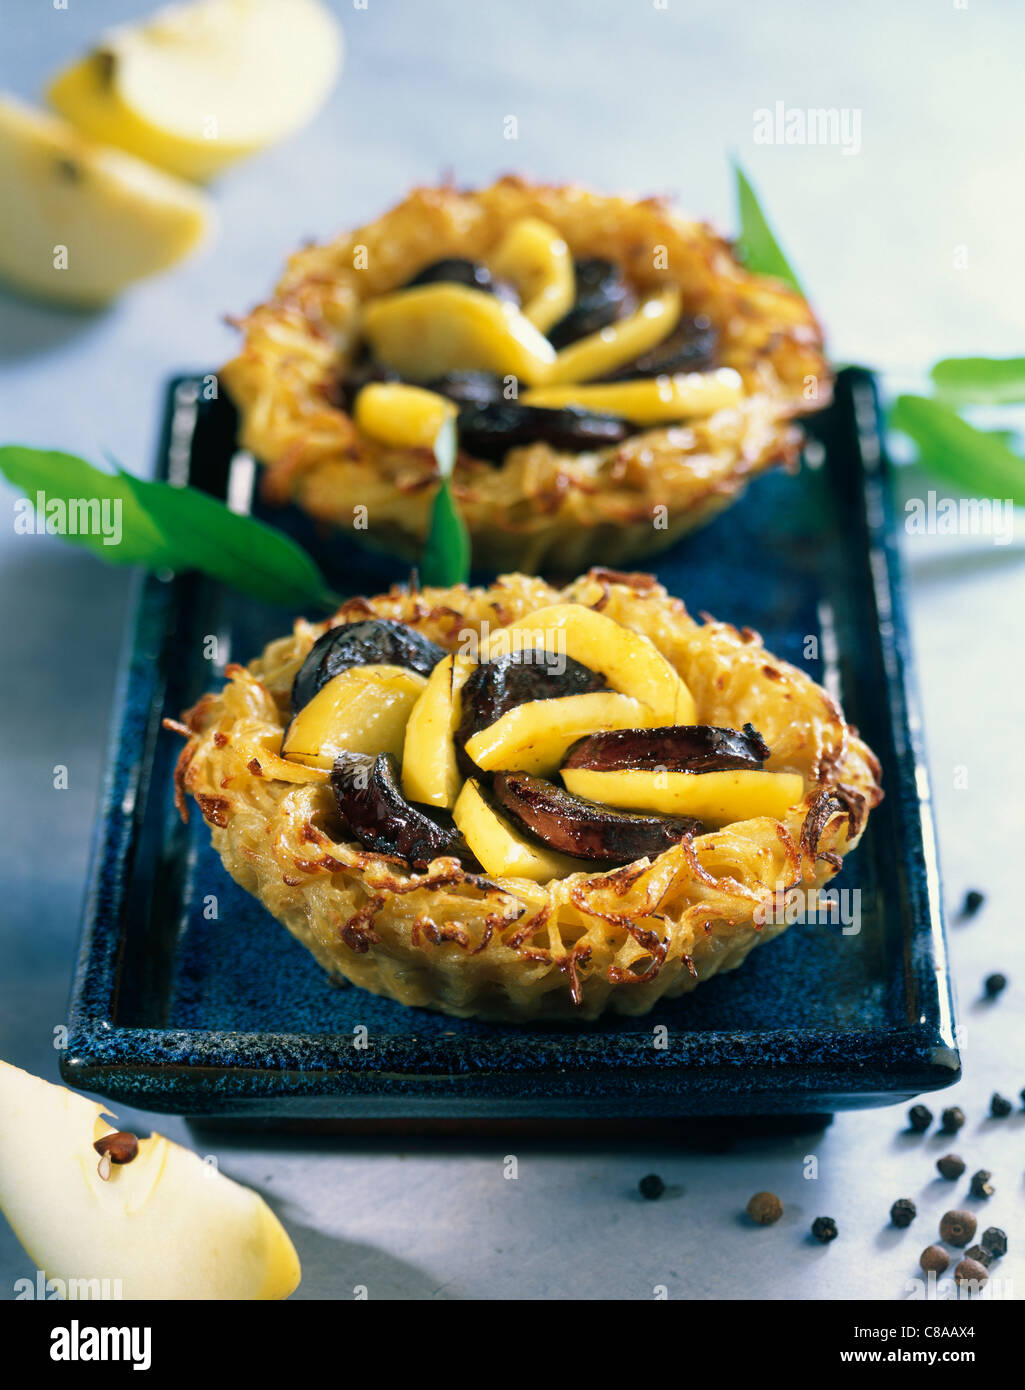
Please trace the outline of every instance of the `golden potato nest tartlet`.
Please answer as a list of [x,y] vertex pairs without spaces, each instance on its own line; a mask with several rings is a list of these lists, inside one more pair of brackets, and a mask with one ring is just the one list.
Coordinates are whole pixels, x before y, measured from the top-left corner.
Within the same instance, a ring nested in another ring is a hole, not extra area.
[[[464,443],[455,468],[455,489],[480,562],[489,568],[576,573],[592,563],[617,564],[659,550],[727,505],[753,476],[775,463],[795,459],[801,439],[792,417],[828,404],[832,384],[818,325],[805,299],[775,279],[747,272],[737,261],[729,243],[707,226],[679,215],[663,200],[605,196],[575,186],[547,187],[509,176],[478,192],[446,186],[419,188],[381,218],[326,245],[310,245],[294,254],[272,298],[241,321],[245,344],[221,375],[241,414],[241,440],[268,468],[266,492],[346,528],[368,528],[370,537],[414,557],[425,535],[437,473],[432,448],[382,438],[337,387],[365,349],[365,331],[381,318],[381,306],[427,266],[445,258],[510,258],[503,239],[513,230],[549,228],[570,265],[593,257],[614,263],[645,313],[678,296],[673,313],[710,326],[716,337],[713,369],[694,373],[682,388],[691,403],[671,419],[635,413],[623,438],[576,452],[533,436],[485,460]],[[422,321],[393,315],[387,328],[404,361],[425,337]],[[385,395],[375,414],[394,423],[400,414]],[[606,379],[593,364],[580,381]],[[552,392],[536,391],[537,404],[550,405]],[[528,257],[538,251],[534,244],[512,250]]]
[[[544,1017],[593,1019],[605,1010],[642,1015],[662,996],[676,997],[717,973],[737,967],[752,948],[783,930],[782,895],[820,886],[834,875],[862,833],[869,810],[881,799],[878,763],[829,695],[805,674],[768,654],[757,633],[712,620],[697,621],[650,576],[594,570],[562,590],[522,574],[502,577],[491,588],[399,589],[372,599],[351,599],[325,624],[297,620],[291,635],[273,642],[248,667],[232,666],[224,689],[204,697],[177,727],[189,737],[180,759],[177,782],[183,815],[188,792],[196,799],[227,870],[311,951],[323,968],[375,993],[452,1014],[513,1021]],[[687,838],[661,853],[612,869],[593,864],[546,883],[469,871],[454,857],[440,856],[418,870],[345,838],[326,776],[287,765],[280,755],[292,683],[317,637],[329,629],[377,617],[400,621],[451,653],[472,633],[500,629],[554,604],[582,605],[649,640],[691,691],[697,723],[738,729],[753,723],[771,750],[765,771],[801,775],[804,795],[777,818],[764,814]]]

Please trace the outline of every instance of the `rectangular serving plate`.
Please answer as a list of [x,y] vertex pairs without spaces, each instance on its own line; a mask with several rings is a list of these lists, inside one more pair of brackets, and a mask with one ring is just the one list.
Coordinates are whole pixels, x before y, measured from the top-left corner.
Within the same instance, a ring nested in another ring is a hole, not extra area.
[[[760,630],[770,651],[807,669],[830,688],[882,761],[886,796],[834,886],[860,892],[860,931],[846,935],[841,924],[795,924],[733,971],[639,1018],[610,1017],[593,1024],[497,1025],[452,1018],[332,984],[303,948],[225,873],[198,816],[185,828],[173,808],[173,769],[180,741],[159,727],[221,681],[227,660],[246,661],[289,627],[292,615],[242,597],[200,576],[142,577],[119,685],[118,706],[71,1004],[62,1075],[74,1086],[150,1110],[255,1122],[415,1122],[655,1119],[707,1115],[792,1115],[890,1103],[955,1082],[959,1075],[929,790],[911,672],[887,460],[874,381],[851,368],[840,375],[834,406],[817,418],[801,469],[759,478],[740,502],[657,560],[657,577],[692,610]],[[211,378],[198,376],[172,382],[160,453],[159,473],[248,506],[253,461],[236,449],[234,412],[224,397],[208,399]],[[397,562],[318,529],[294,509],[266,513],[256,510],[303,541],[340,592],[377,592],[409,575]]]

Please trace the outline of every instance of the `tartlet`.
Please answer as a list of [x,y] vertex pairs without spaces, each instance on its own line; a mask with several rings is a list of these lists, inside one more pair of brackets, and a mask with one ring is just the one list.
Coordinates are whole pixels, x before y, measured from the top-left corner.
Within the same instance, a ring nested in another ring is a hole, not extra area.
[[816,319],[803,298],[779,281],[744,270],[724,238],[655,197],[639,201],[507,177],[477,192],[447,186],[419,188],[379,219],[328,244],[307,246],[293,255],[272,298],[241,320],[244,346],[220,374],[239,410],[242,443],[267,467],[266,493],[416,559],[424,537],[438,476],[431,442],[440,419],[457,409],[461,444],[454,489],[470,530],[477,560],[488,568],[575,573],[593,563],[618,564],[658,551],[726,506],[757,473],[798,455],[801,437],[793,418],[828,405],[833,385]]
[[595,1018],[606,1010],[635,1015],[741,963],[752,947],[777,935],[794,915],[773,909],[835,876],[880,797],[878,763],[829,695],[805,674],[768,654],[756,632],[707,619],[699,623],[650,576],[594,570],[561,590],[522,574],[503,576],[491,588],[405,589],[349,601],[325,624],[300,621],[247,667],[231,666],[223,690],[207,695],[174,726],[188,737],[178,765],[179,806],[194,796],[226,868],[336,976],[406,1004],[488,1019]]

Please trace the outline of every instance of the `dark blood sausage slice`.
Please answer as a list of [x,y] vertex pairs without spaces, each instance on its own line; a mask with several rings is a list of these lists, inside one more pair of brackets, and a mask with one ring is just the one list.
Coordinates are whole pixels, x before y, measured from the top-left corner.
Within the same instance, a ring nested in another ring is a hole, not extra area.
[[706,772],[737,769],[759,770],[771,751],[759,733],[748,722],[742,731],[711,726],[674,726],[601,732],[580,740],[571,747],[563,767],[601,771],[656,769],[670,771]]
[[404,289],[437,283],[455,283],[496,295],[498,297],[518,304],[519,300],[515,290],[509,283],[493,276],[486,265],[463,258],[444,258],[427,265],[406,283]]
[[630,313],[636,306],[636,297],[624,278],[618,266],[609,261],[598,258],[584,258],[575,261],[576,289],[576,301],[568,313],[552,327],[547,336],[555,348],[561,348],[587,335],[598,331]]
[[622,864],[646,856],[656,855],[700,831],[700,822],[688,817],[641,814],[613,809],[574,795],[546,780],[517,773],[499,773],[494,776],[492,791],[499,806],[524,828],[551,848],[575,857]]
[[462,847],[461,837],[454,826],[447,826],[404,798],[399,788],[397,760],[390,754],[369,755],[345,752],[336,759],[330,778],[340,816],[351,833],[364,847],[378,853],[396,855],[414,865],[427,863],[440,855],[457,855]]
[[608,381],[628,380],[684,372],[709,370],[715,365],[719,336],[718,331],[705,315],[694,318],[685,318],[678,325],[674,332],[652,349],[601,379]]
[[451,372],[427,382],[424,388],[442,395],[462,406],[469,405],[481,406],[503,401],[504,380],[496,374],[482,371],[465,370]]
[[[461,689],[461,718],[454,738],[460,755],[465,742],[477,732],[489,726],[511,709],[526,702],[596,692],[607,688],[604,677],[571,658],[537,649],[510,653],[479,664]],[[462,754],[461,761],[469,775],[479,775],[471,761]]]
[[446,654],[440,647],[405,624],[388,619],[370,619],[331,628],[316,641],[294,680],[291,693],[291,710],[293,715],[305,706],[330,679],[351,667],[371,665],[397,665],[427,676]]
[[526,405],[510,401],[500,401],[479,405],[467,405],[458,414],[457,425],[460,448],[472,456],[488,460],[498,460],[511,448],[537,442],[547,442],[557,449],[573,452],[602,448],[622,442],[634,432],[634,426],[618,416],[571,407],[555,409]]

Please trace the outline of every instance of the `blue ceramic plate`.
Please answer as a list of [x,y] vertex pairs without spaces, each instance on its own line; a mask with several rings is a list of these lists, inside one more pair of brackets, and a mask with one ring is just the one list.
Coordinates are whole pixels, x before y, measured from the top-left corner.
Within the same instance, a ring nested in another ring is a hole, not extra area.
[[[799,924],[690,996],[661,1003],[649,1016],[580,1025],[500,1026],[453,1019],[332,984],[303,948],[224,873],[200,818],[183,828],[172,805],[172,772],[180,740],[159,730],[162,715],[174,716],[220,680],[226,660],[247,660],[290,625],[291,615],[240,597],[202,578],[142,579],[121,678],[112,752],[72,999],[63,1074],[75,1086],[151,1110],[264,1120],[419,1120],[656,1117],[801,1113],[890,1103],[958,1079],[928,783],[910,669],[888,476],[874,383],[866,373],[848,370],[797,476],[780,471],[756,481],[740,504],[660,558],[657,577],[692,609],[760,630],[771,652],[805,667],[833,689],[883,763],[886,797],[834,887],[860,891],[860,932],[845,935],[843,924]],[[160,462],[162,474],[221,494],[247,492],[252,464],[235,453],[233,412],[225,400],[204,400],[199,376],[172,382]],[[339,591],[374,593],[407,574],[393,561],[365,552],[289,510],[273,517],[310,547]],[[218,637],[219,666],[204,657],[208,637]],[[359,1024],[368,1028],[369,1047],[352,1045]],[[653,1046],[656,1026],[666,1025],[666,1047]]]

